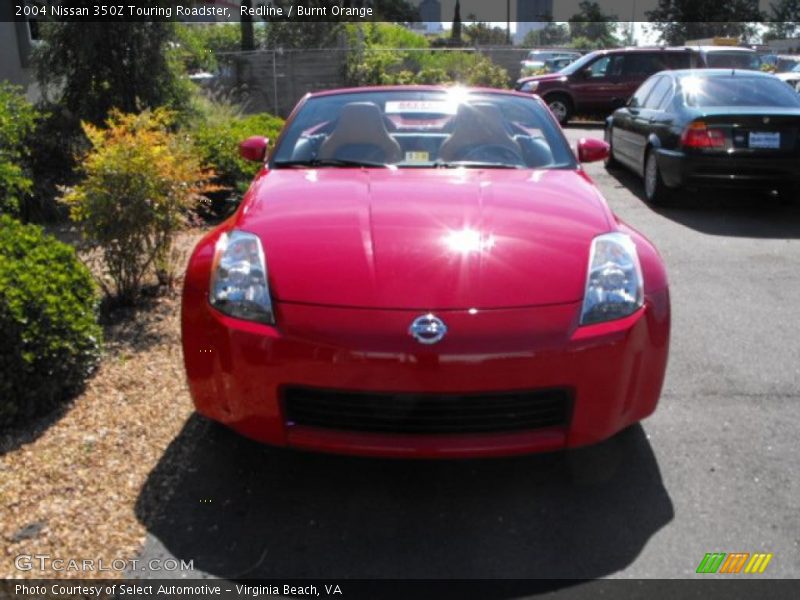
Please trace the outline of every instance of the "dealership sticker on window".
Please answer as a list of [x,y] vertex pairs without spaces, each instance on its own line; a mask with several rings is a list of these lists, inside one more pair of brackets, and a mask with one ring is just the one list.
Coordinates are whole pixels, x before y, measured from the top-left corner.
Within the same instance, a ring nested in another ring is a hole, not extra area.
[[424,151],[407,151],[405,154],[405,162],[410,163],[425,163],[429,162],[429,153]]
[[415,114],[424,113],[447,114],[456,114],[457,108],[457,104],[452,102],[440,101],[387,101],[385,108],[385,113],[388,114],[410,113]]

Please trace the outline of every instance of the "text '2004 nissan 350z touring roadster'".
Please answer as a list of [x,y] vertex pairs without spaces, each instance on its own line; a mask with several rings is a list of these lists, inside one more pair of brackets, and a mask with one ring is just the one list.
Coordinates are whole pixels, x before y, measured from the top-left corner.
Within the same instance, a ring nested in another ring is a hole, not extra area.
[[609,147],[601,140],[581,139],[574,154],[547,106],[534,96],[496,90],[429,87],[386,87],[321,92],[302,98],[268,157],[265,138],[252,137],[241,144],[242,156],[265,163],[235,214],[201,240],[191,256],[185,280],[182,310],[183,347],[190,390],[198,412],[246,436],[274,445],[338,453],[417,457],[498,456],[578,447],[604,440],[655,411],[667,363],[670,316],[668,285],[663,261],[649,240],[617,219],[579,163],[605,159]]

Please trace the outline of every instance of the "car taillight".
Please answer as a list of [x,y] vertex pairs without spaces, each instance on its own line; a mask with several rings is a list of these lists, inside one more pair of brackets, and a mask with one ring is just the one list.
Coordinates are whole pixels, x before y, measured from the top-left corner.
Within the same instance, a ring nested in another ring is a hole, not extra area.
[[725,134],[719,129],[708,128],[705,122],[698,121],[690,124],[683,133],[681,138],[681,142],[684,147],[693,148],[723,148],[725,145]]

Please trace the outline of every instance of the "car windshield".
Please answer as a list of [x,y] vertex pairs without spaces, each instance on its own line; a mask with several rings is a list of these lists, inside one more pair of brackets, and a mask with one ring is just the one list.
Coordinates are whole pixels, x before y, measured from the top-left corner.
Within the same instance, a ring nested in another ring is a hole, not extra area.
[[687,106],[698,107],[785,107],[800,108],[800,96],[783,82],[776,78],[768,77],[708,77],[690,76],[682,79],[680,85],[682,96]]
[[583,68],[587,65],[598,56],[598,53],[592,52],[581,57],[576,60],[566,67],[559,72],[566,75],[571,75],[577,72]]
[[791,72],[796,73],[800,73],[800,63],[797,63],[791,70]]
[[274,168],[363,167],[419,168],[475,167],[498,168],[575,168],[575,158],[560,130],[545,106],[535,99],[507,93],[471,92],[457,86],[446,90],[384,90],[342,93],[312,97],[303,104],[280,139],[271,160]]
[[760,70],[762,62],[761,59],[756,53],[728,51],[708,51],[706,57],[706,63],[709,68],[733,68],[753,70]]

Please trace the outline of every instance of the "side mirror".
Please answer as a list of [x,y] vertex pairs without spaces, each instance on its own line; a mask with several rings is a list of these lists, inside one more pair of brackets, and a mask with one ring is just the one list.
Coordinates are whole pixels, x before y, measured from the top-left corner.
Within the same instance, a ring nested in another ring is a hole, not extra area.
[[592,72],[591,68],[587,68],[585,69],[584,69],[579,72],[582,79],[587,79],[591,78],[592,74]]
[[246,160],[257,162],[264,162],[266,155],[269,141],[267,138],[260,136],[252,136],[243,141],[239,145],[239,155]]
[[593,138],[581,138],[577,144],[578,158],[581,163],[586,163],[599,161],[608,158],[610,151],[610,146],[605,141]]

